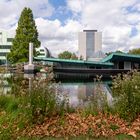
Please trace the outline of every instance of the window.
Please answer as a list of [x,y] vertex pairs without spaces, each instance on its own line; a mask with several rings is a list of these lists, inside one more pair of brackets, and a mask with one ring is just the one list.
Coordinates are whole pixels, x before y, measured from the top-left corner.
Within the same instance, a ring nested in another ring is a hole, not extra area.
[[44,52],[44,50],[42,49],[40,49],[40,52]]
[[0,56],[6,56],[7,53],[1,53],[0,51]]
[[12,42],[13,38],[7,38],[7,42]]
[[9,45],[2,45],[1,44],[0,49],[11,49],[11,46]]

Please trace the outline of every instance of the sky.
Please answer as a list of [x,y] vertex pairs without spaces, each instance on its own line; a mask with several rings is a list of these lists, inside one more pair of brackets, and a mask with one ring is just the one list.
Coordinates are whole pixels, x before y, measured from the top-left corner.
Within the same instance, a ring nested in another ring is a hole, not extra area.
[[7,30],[10,34],[15,35],[15,31],[17,27],[17,23],[21,13],[24,7],[29,7],[32,9],[37,28],[39,35],[39,40],[41,41],[41,45],[48,48],[52,54],[52,55],[56,56],[60,53],[64,51],[69,51],[74,52],[78,55],[78,32],[79,32],[85,29],[96,29],[100,32],[102,32],[102,44],[103,52],[109,52],[118,50],[127,52],[131,49],[140,47],[140,0],[0,0],[0,29]]

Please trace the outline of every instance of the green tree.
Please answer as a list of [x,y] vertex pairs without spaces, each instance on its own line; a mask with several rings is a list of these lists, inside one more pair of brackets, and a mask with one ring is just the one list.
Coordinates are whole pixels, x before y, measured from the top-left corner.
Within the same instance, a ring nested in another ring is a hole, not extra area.
[[16,34],[15,37],[12,42],[11,52],[8,55],[8,60],[12,63],[22,62],[26,62],[28,61],[29,51],[29,42],[32,42],[34,47],[34,54],[35,52],[35,48],[39,47],[40,45],[40,41],[38,39],[38,34],[34,19],[33,18],[33,14],[31,9],[26,7],[25,7],[21,13],[21,15],[18,22],[18,26],[16,30]]
[[58,55],[58,58],[63,59],[76,59],[74,60],[78,59],[78,58],[75,53],[72,53],[68,51],[65,51],[61,53]]
[[107,52],[106,54],[107,56],[113,53],[125,53],[119,50],[118,50],[114,52]]
[[129,54],[136,54],[140,55],[140,48],[135,49],[129,50]]

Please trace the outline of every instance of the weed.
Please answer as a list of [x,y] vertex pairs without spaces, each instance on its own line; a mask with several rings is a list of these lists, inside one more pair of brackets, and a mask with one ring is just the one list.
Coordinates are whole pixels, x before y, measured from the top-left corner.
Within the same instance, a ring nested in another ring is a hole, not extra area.
[[114,131],[115,131],[120,128],[119,127],[119,126],[115,124],[110,124],[110,129]]

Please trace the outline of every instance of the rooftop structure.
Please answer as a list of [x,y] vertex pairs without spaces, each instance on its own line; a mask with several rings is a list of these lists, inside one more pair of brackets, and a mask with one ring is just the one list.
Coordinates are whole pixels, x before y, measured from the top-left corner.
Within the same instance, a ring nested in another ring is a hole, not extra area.
[[6,31],[2,31],[1,29],[0,34],[0,64],[5,64],[7,60],[7,55],[10,51],[12,44],[12,39],[13,39]]

